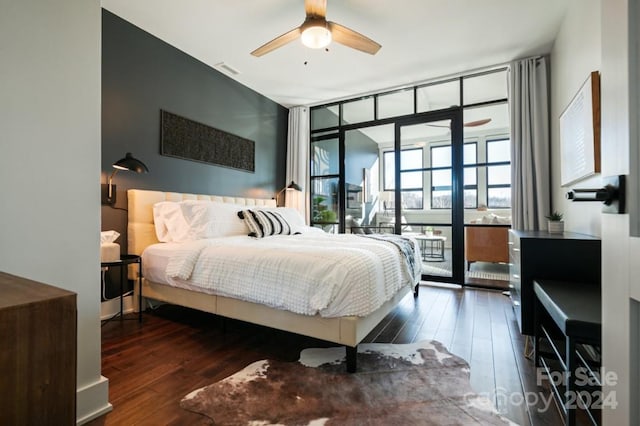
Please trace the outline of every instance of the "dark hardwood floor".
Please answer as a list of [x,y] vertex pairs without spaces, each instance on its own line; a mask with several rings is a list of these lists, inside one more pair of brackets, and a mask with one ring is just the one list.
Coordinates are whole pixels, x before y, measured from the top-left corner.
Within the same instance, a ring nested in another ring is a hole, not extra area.
[[[254,361],[267,358],[295,361],[303,348],[333,345],[318,340],[231,320],[171,305],[164,305],[154,310],[144,312],[142,326],[136,321],[111,321],[102,327],[102,374],[109,379],[110,400],[114,408],[112,412],[93,421],[89,425],[182,425],[211,424],[205,417],[182,410],[179,406],[180,399],[191,391],[222,379]],[[417,300],[410,295],[369,334],[364,342],[408,343],[428,339],[438,340],[452,352],[468,361],[471,368],[471,383],[474,390],[491,398],[499,411],[511,420],[522,425],[561,425],[562,421],[553,402],[545,409],[543,399],[549,398],[549,391],[536,385],[536,374],[532,362],[524,356],[525,342],[519,331],[508,297],[497,291],[430,285],[422,285]]]

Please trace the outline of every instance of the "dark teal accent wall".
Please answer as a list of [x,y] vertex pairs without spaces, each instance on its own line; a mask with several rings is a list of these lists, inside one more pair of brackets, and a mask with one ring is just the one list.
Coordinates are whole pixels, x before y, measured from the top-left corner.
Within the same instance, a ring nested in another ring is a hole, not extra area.
[[[133,188],[179,192],[271,198],[285,183],[285,168],[288,109],[276,103],[113,14],[103,9],[102,16],[102,114],[101,183],[105,183],[113,171],[112,164],[129,152],[148,166],[150,172],[144,175],[120,170],[115,177],[117,201],[114,207],[102,206],[102,230],[117,230],[121,235],[118,240],[123,254],[127,251],[127,209],[126,189]],[[160,155],[161,108],[168,111],[255,142],[255,173]],[[117,276],[110,272],[107,277],[107,298],[117,294]]]
[[[181,51],[113,14],[103,9],[102,20],[102,168],[101,183],[105,183],[113,169],[110,165],[129,152],[146,164],[150,171],[147,175],[123,171],[114,176],[117,187],[117,207],[126,208],[126,188],[137,188],[167,191],[271,198],[285,183],[286,140],[288,109],[237,82]],[[255,173],[160,155],[160,128],[161,108],[168,111],[241,137],[255,141]],[[102,206],[102,230],[115,229],[123,235],[119,240],[124,252],[126,248],[126,212]]]

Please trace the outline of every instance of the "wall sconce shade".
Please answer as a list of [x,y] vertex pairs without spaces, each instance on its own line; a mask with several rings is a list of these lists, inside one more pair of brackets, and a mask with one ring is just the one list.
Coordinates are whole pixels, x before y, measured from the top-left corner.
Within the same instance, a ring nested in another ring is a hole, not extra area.
[[275,199],[277,204],[278,204],[278,199],[281,194],[286,191],[291,191],[293,190],[298,191],[302,191],[302,188],[293,181],[291,181],[290,184],[285,187],[276,193],[275,197],[273,198]]
[[119,160],[112,165],[115,169],[109,178],[107,184],[101,184],[101,200],[102,204],[110,205],[114,205],[116,201],[116,185],[112,185],[113,178],[118,171],[123,170],[132,171],[138,173],[146,173],[149,171],[146,165],[141,161],[133,157],[131,153],[126,153],[125,157]]
[[147,167],[144,163],[137,159],[133,157],[131,153],[126,153],[125,157],[119,160],[113,164],[113,167],[119,170],[126,170],[133,171],[139,173],[145,173],[149,171]]
[[302,188],[293,181],[291,181],[291,182],[285,189],[285,190],[289,190],[302,191]]

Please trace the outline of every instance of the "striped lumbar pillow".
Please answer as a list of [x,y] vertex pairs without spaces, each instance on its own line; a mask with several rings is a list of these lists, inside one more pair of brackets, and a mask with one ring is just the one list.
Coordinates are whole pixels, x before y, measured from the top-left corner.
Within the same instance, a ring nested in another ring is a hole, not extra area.
[[288,235],[292,234],[290,224],[277,212],[257,209],[246,209],[248,210],[239,211],[238,216],[244,220],[250,231],[249,236],[260,238],[273,235]]

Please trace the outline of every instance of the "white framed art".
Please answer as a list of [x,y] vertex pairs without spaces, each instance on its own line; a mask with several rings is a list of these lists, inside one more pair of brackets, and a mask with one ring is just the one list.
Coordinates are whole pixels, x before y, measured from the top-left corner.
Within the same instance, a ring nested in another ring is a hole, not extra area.
[[560,116],[561,168],[561,184],[564,186],[600,172],[600,84],[598,71],[592,72]]

